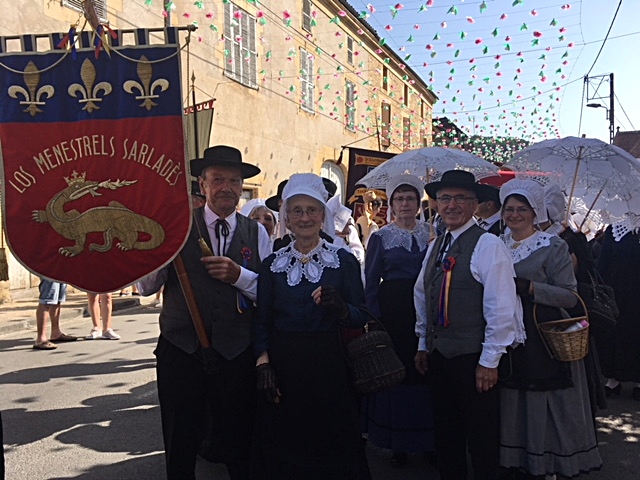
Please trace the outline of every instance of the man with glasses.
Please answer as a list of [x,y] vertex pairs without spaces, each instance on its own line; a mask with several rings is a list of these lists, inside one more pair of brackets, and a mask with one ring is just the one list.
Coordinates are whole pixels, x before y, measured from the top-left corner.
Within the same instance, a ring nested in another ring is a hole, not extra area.
[[498,478],[499,456],[499,419],[498,364],[507,347],[524,340],[518,332],[518,325],[515,313],[518,307],[511,258],[502,241],[479,227],[473,217],[483,190],[470,172],[452,170],[445,172],[440,181],[427,184],[425,189],[429,197],[437,199],[439,213],[447,231],[432,242],[426,255],[414,289],[414,300],[416,308],[416,333],[419,339],[415,363],[419,372],[425,375],[428,369],[433,381],[436,447],[441,480],[456,480],[467,478],[467,444],[471,455],[475,480],[494,480]]

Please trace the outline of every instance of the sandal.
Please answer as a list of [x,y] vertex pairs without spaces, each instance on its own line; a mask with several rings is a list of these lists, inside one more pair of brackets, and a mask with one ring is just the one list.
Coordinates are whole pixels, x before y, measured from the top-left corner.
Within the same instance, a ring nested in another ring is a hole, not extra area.
[[44,341],[46,342],[36,343],[33,345],[33,349],[40,350],[53,350],[57,348],[57,345],[49,341]]
[[68,335],[63,333],[59,337],[54,339],[52,337],[49,341],[55,343],[77,341],[78,337],[72,335]]

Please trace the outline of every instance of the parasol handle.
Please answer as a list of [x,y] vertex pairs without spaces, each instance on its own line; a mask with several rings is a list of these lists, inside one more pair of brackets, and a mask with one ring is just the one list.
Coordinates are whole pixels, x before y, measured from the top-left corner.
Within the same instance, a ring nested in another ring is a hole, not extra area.
[[182,259],[180,254],[178,254],[173,261],[174,267],[176,270],[179,282],[191,317],[199,340],[199,342],[203,349],[207,349],[211,347],[195,297]]
[[568,224],[568,218],[570,213],[571,205],[577,179],[580,161],[581,160],[583,147],[581,145],[579,148],[579,153],[577,157],[576,167],[575,170],[570,193],[568,200],[565,217],[564,225],[567,226]]
[[[588,217],[588,216],[594,207],[602,192],[604,189],[604,185],[601,190],[598,193],[590,207],[588,211],[585,215],[580,225],[580,231],[582,231],[582,228]],[[606,186],[606,181],[605,184]]]

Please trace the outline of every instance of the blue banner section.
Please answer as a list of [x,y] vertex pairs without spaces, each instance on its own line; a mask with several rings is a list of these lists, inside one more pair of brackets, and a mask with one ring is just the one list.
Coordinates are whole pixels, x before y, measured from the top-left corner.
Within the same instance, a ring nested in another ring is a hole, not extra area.
[[[103,51],[97,60],[92,50],[78,51],[74,59],[71,54],[57,51],[42,54],[30,52],[0,54],[0,62],[5,66],[0,77],[0,122],[22,122],[29,123],[58,122],[73,122],[91,119],[98,120],[121,118],[141,118],[173,115],[183,107],[180,92],[180,69],[176,67],[176,48],[163,45],[155,46],[120,48],[109,55]],[[169,101],[157,101],[161,97]]]

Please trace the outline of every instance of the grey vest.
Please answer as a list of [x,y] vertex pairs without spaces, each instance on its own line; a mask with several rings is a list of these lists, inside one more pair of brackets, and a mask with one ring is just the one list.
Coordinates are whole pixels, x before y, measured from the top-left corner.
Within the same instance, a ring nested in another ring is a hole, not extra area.
[[427,347],[430,352],[437,350],[447,359],[460,355],[481,352],[486,322],[483,315],[483,285],[473,278],[470,267],[471,256],[480,237],[485,231],[477,225],[473,225],[456,239],[447,252],[446,257],[454,257],[456,262],[452,270],[448,315],[450,325],[446,327],[438,325],[439,299],[444,276],[444,272],[441,266],[436,268],[435,263],[445,236],[441,235],[437,238],[427,263],[424,279],[424,286],[428,311]]
[[[240,291],[231,285],[211,278],[200,260],[202,253],[198,244],[199,230],[211,248],[208,231],[203,218],[203,207],[194,211],[194,222],[198,223],[199,228],[194,224],[183,248],[180,252],[208,335],[213,348],[226,359],[232,359],[248,348],[252,341],[252,325],[254,313],[253,302],[247,301],[249,307],[241,314],[238,308]],[[200,345],[175,270],[172,265],[169,269],[168,278],[164,289],[163,307],[160,316],[160,327],[162,336],[179,348],[188,353],[194,353]],[[236,213],[237,225],[225,256],[252,271],[258,272],[260,264],[258,245],[258,223],[241,215]],[[245,258],[250,255],[250,259],[243,259],[243,249]]]

